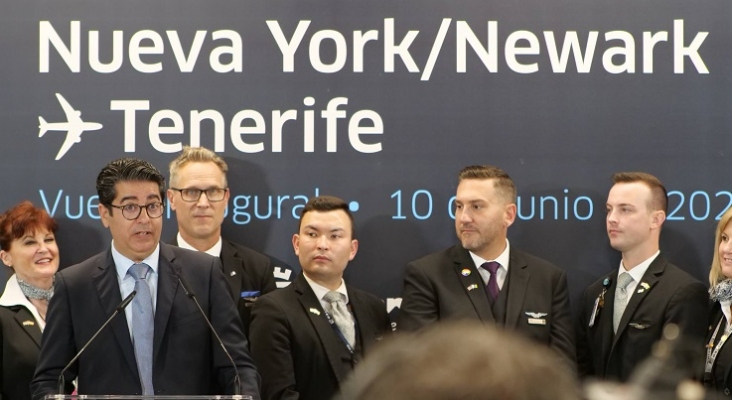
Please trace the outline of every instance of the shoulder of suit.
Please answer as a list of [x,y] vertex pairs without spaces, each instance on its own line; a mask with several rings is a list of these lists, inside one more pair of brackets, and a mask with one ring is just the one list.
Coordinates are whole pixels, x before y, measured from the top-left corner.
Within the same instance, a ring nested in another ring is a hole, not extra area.
[[564,270],[552,263],[544,259],[525,252],[511,245],[510,256],[520,260],[524,261],[529,268],[532,268],[540,271],[544,271],[550,273],[559,274],[564,273]]
[[449,247],[440,251],[428,254],[418,259],[411,261],[409,264],[423,268],[440,268],[446,265],[450,266],[454,265],[454,260],[465,255],[461,252],[466,252],[468,258],[467,250],[463,249],[459,244],[455,246]]
[[268,264],[270,262],[270,258],[266,255],[262,253],[243,245],[228,240],[224,240],[225,243],[227,243],[236,250],[237,254],[240,258],[246,258],[248,262],[250,261],[254,263]]
[[666,284],[670,284],[676,286],[683,286],[691,284],[699,284],[704,285],[701,281],[694,277],[690,274],[679,267],[669,262],[666,262],[664,271],[662,276],[660,280]]
[[111,258],[110,250],[108,249],[76,264],[60,269],[58,273],[66,277],[82,276],[83,277],[89,275],[89,270],[98,268],[109,262]]

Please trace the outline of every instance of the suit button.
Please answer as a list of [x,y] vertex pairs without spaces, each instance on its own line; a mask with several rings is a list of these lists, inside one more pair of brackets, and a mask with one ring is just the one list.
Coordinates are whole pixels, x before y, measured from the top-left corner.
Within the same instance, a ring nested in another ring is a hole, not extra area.
[[723,393],[725,396],[729,396],[730,394],[730,390],[729,388],[725,388],[723,391]]

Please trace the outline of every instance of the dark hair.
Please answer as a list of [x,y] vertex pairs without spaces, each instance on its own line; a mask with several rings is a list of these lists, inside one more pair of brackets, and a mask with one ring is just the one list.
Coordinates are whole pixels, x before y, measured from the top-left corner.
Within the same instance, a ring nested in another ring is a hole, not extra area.
[[325,195],[311,198],[304,207],[300,215],[300,221],[298,227],[298,232],[300,229],[302,224],[302,220],[306,213],[313,211],[324,212],[340,210],[345,211],[351,222],[351,237],[355,239],[355,228],[353,216],[349,208],[348,203],[337,197]]
[[23,201],[0,215],[0,249],[9,251],[11,244],[14,240],[19,239],[28,233],[37,231],[40,229],[46,229],[51,232],[56,232],[58,226],[54,219],[49,216],[45,209],[41,208],[37,208],[29,201]]
[[161,201],[165,203],[165,178],[153,165],[146,161],[140,159],[130,158],[121,158],[113,161],[107,164],[100,172],[97,177],[96,186],[99,202],[107,207],[112,214],[112,210],[111,205],[117,195],[115,186],[118,182],[127,181],[132,181],[153,182],[158,184]]
[[516,188],[512,180],[508,174],[498,167],[487,165],[474,165],[463,168],[459,174],[459,182],[469,179],[484,180],[488,180],[489,179],[494,181],[494,187],[500,194],[504,196],[512,203],[516,203]]
[[621,172],[613,174],[612,179],[615,184],[622,183],[629,183],[640,182],[651,188],[651,203],[650,205],[652,210],[661,210],[667,213],[667,209],[668,197],[666,189],[658,178],[648,173],[642,172]]

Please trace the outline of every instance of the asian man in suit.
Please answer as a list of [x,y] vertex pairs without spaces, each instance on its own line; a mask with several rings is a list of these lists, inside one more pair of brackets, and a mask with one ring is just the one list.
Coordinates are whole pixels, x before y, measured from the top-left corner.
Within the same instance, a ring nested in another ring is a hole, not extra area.
[[405,275],[403,297],[396,329],[412,331],[442,320],[471,319],[504,327],[549,346],[562,355],[571,369],[575,366],[575,351],[566,275],[563,270],[544,260],[519,250],[507,241],[507,230],[516,218],[516,189],[510,177],[501,168],[486,166],[468,166],[460,172],[455,202],[455,225],[457,235],[461,243],[407,264]]
[[109,249],[81,263],[63,270],[56,275],[54,296],[49,306],[47,323],[42,340],[39,360],[31,387],[33,399],[41,400],[46,394],[56,394],[57,380],[63,369],[128,295],[137,293],[128,307],[109,324],[64,375],[66,383],[78,378],[78,394],[155,395],[203,395],[235,393],[235,369],[217,342],[196,305],[186,294],[181,279],[189,285],[234,360],[241,380],[241,391],[258,399],[259,377],[248,355],[247,342],[233,301],[228,292],[219,259],[203,254],[160,243],[164,208],[164,177],[150,164],[142,160],[127,158],[109,162],[98,175],[99,212],[103,225],[111,230],[112,242]]
[[650,356],[653,344],[662,338],[664,326],[676,323],[685,346],[696,347],[702,352],[708,321],[708,295],[705,285],[666,260],[660,252],[659,240],[667,209],[667,191],[658,178],[644,172],[625,172],[613,174],[614,184],[609,193],[606,205],[606,227],[611,246],[622,253],[620,266],[590,285],[583,294],[577,325],[577,349],[580,378],[592,377],[626,382],[638,364]]
[[[240,244],[222,238],[221,230],[225,212],[230,196],[227,179],[228,166],[223,158],[207,148],[184,146],[182,153],[170,163],[170,187],[166,193],[171,209],[175,210],[179,229],[177,237],[170,243],[187,249],[201,251],[221,259],[225,276],[231,293],[237,303],[238,310],[244,326],[244,332],[248,332],[251,307],[258,297],[277,288],[274,275],[275,265],[272,258]],[[276,262],[277,267],[281,272],[287,268],[280,262]],[[277,282],[286,287],[288,281]]]
[[262,376],[262,398],[269,400],[280,399],[323,400],[332,398],[353,368],[391,328],[384,301],[374,296],[344,283],[343,274],[348,262],[355,257],[359,244],[354,237],[353,218],[344,200],[329,196],[319,196],[309,200],[302,211],[299,230],[293,237],[293,245],[303,271],[290,286],[265,295],[254,303],[250,335],[252,354]]

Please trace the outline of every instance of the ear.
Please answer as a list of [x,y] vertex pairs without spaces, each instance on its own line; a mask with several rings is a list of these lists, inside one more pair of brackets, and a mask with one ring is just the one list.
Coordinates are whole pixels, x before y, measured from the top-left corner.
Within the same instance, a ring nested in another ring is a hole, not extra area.
[[295,254],[298,256],[299,256],[299,234],[294,234],[292,238],[292,242]]
[[651,227],[654,228],[660,228],[665,221],[666,219],[666,215],[664,211],[660,210],[657,210],[652,213],[651,220]]
[[104,227],[109,228],[109,227],[111,215],[109,215],[109,211],[107,207],[104,205],[100,203],[99,205],[98,203],[98,212],[99,210],[100,220],[101,220]]
[[230,197],[230,189],[228,188],[226,188],[224,200],[223,201],[228,204],[228,201]]
[[175,211],[176,209],[175,197],[175,193],[173,190],[169,189],[166,191],[166,195],[168,202],[168,203],[171,209]]
[[504,222],[507,228],[513,224],[515,220],[517,211],[517,207],[515,203],[511,203],[507,205],[506,206],[504,210]]
[[358,240],[354,239],[352,240],[351,241],[351,251],[349,255],[349,261],[353,260],[355,257],[357,253],[358,249]]
[[6,266],[11,267],[12,267],[12,257],[9,253],[4,250],[0,250],[0,259]]

